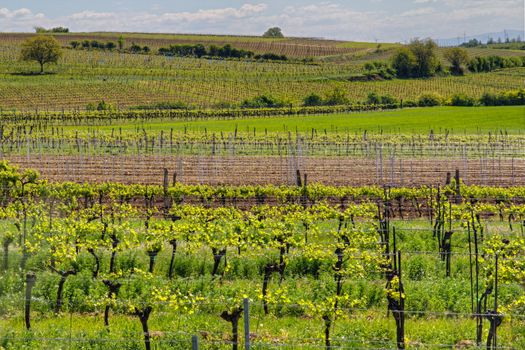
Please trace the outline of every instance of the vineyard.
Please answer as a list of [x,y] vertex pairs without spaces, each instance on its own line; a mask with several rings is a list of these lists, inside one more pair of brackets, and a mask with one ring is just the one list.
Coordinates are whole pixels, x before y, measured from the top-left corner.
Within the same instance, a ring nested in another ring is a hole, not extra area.
[[100,185],[50,184],[40,181],[32,170],[21,172],[2,162],[2,240],[3,244],[2,307],[2,346],[10,348],[49,348],[64,344],[76,348],[101,348],[113,343],[123,348],[189,348],[194,335],[203,349],[245,345],[238,326],[245,307],[249,307],[249,345],[256,349],[269,347],[434,348],[487,344],[491,347],[520,348],[525,345],[524,286],[525,188],[488,188],[463,185],[460,178],[451,179],[449,184],[439,188],[335,187],[301,184],[290,187],[257,186],[223,187],[180,185],[166,176],[162,186],[104,184]]
[[[393,48],[387,45],[378,53],[373,44],[341,43],[319,40],[280,39],[271,44],[259,38],[202,38],[204,43],[231,44],[260,53],[269,52],[294,56],[295,50],[307,49],[297,57],[316,56],[311,50],[315,51],[321,46],[320,56],[329,58],[315,60],[309,64],[294,62],[271,62],[207,59],[122,53],[114,51],[80,50],[65,49],[63,57],[57,65],[51,67],[53,74],[37,76],[30,73],[34,68],[32,63],[18,61],[21,42],[29,35],[17,34],[0,34],[0,107],[5,110],[43,111],[84,110],[89,103],[97,103],[103,100],[121,109],[170,101],[178,101],[197,108],[214,108],[221,105],[236,104],[259,95],[272,95],[295,106],[301,105],[303,97],[315,92],[325,96],[337,88],[342,89],[352,102],[363,102],[371,91],[406,100],[413,100],[426,93],[435,92],[447,98],[459,92],[477,98],[486,92],[498,92],[522,88],[525,68],[504,69],[482,74],[471,74],[463,76],[439,76],[428,79],[400,79],[381,81],[351,81],[350,76],[364,72],[364,64],[371,61],[388,59],[393,52]],[[473,51],[471,56],[497,54],[523,56],[523,52],[517,51],[489,49]],[[150,44],[152,48],[179,43],[178,39],[158,44],[140,41],[140,37],[130,37],[128,45],[136,40],[140,45]],[[72,40],[82,40],[82,37],[57,35],[63,46]],[[189,38],[194,43],[198,43],[201,37]],[[97,36],[92,37],[87,39],[104,39]],[[272,45],[290,45],[278,48]],[[356,53],[345,54],[345,50]]]
[[225,114],[219,119],[220,111],[208,114],[177,112],[66,113],[4,113],[4,124],[0,129],[0,153],[3,158],[23,167],[37,169],[44,178],[51,181],[140,183],[161,184],[164,169],[177,176],[177,181],[188,184],[296,184],[296,172],[307,173],[311,182],[335,185],[379,185],[402,186],[437,185],[458,168],[464,181],[469,184],[514,186],[525,185],[525,139],[523,133],[523,107],[514,107],[413,109],[409,110],[312,115],[257,116],[247,117]]
[[[366,79],[366,63],[389,60],[402,44],[359,43],[309,38],[268,38],[202,35],[118,33],[54,33],[64,55],[43,74],[33,74],[36,63],[19,60],[21,45],[31,34],[1,33],[0,48],[0,349],[303,349],[525,349],[525,124],[523,83],[525,67],[511,66],[457,76],[443,70],[427,78]],[[237,58],[162,56],[157,49],[184,44],[225,45],[259,54],[287,55],[281,60]],[[147,52],[71,47],[71,42],[87,40],[148,47]],[[524,50],[467,48],[470,57],[524,57]],[[445,63],[446,49],[436,48],[438,61]],[[275,105],[256,106],[259,100],[280,102]],[[318,104],[306,104],[308,97],[318,98]]]

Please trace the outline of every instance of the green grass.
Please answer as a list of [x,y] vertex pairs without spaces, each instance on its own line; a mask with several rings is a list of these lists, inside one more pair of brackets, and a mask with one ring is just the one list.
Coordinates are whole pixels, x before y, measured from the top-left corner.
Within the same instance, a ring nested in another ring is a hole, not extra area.
[[[227,132],[255,130],[262,133],[265,129],[269,132],[298,131],[307,131],[313,128],[320,132],[346,132],[361,132],[365,130],[372,132],[415,134],[427,133],[432,130],[437,133],[442,133],[447,130],[455,134],[467,133],[472,134],[505,131],[512,134],[523,134],[525,130],[525,111],[523,106],[514,106],[510,107],[449,107],[419,108],[377,112],[367,112],[312,116],[272,117],[229,120],[222,120],[154,122],[139,126],[152,130],[164,130],[168,129],[215,132]],[[138,124],[120,124],[123,131],[136,129]],[[101,126],[99,130],[111,130],[116,126]]]

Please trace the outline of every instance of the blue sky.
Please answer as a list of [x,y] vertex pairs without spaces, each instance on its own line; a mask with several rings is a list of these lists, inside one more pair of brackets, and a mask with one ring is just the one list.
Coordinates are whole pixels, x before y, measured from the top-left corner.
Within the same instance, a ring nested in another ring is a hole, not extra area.
[[69,27],[73,31],[131,31],[259,35],[270,26],[280,26],[286,35],[320,37],[349,40],[404,41],[414,37],[446,38],[490,32],[498,32],[504,29],[523,29],[525,13],[523,0],[334,0],[328,1],[300,0],[243,0],[239,1],[225,0],[172,1],[166,0],[92,0],[88,1],[72,0],[66,1],[44,0],[0,0],[0,31],[31,31],[34,26],[48,27],[61,25]]

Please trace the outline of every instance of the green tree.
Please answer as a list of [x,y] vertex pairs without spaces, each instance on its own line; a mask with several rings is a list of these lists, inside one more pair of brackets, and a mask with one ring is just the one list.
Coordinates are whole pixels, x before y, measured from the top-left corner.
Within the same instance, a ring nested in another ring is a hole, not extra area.
[[427,40],[423,40],[415,39],[409,44],[409,48],[414,55],[416,59],[416,64],[414,68],[413,75],[416,77],[428,77],[433,76],[436,72],[439,66],[439,61],[437,57],[435,52],[437,48],[437,44],[433,41],[429,39]]
[[403,47],[398,50],[392,59],[392,67],[397,71],[397,77],[402,78],[408,78],[412,76],[412,73],[416,64],[416,57],[409,48]]
[[119,51],[122,51],[124,49],[125,43],[124,37],[121,35],[118,39],[118,45]]
[[445,59],[451,64],[450,70],[452,74],[457,75],[464,75],[464,65],[469,62],[469,58],[468,53],[465,49],[459,48],[451,48],[446,50],[444,54]]
[[437,48],[435,42],[429,39],[427,40],[423,40],[415,39],[407,46],[398,50],[392,59],[392,66],[397,72],[397,76],[401,78],[413,77],[417,78],[422,77],[432,77],[440,68],[440,64],[435,52]]
[[263,37],[268,38],[284,38],[281,28],[277,27],[271,27],[273,28],[269,28],[263,35]]
[[26,40],[22,45],[21,55],[21,59],[25,61],[37,61],[40,65],[40,73],[44,74],[44,65],[48,63],[57,63],[59,58],[62,56],[62,50],[60,45],[56,39],[50,36],[38,36]]
[[304,98],[303,103],[304,106],[320,106],[324,103],[321,97],[321,96],[318,95],[314,93],[311,94]]

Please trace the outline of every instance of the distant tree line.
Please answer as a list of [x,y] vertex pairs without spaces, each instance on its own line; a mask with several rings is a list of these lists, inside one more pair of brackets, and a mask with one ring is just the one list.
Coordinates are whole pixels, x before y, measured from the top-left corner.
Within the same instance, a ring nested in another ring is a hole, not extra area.
[[202,44],[196,44],[194,45],[172,45],[166,48],[161,48],[157,51],[160,55],[186,57],[195,57],[199,58],[206,57],[212,57],[248,59],[278,60],[285,61],[289,59],[284,55],[280,55],[272,53],[258,54],[256,55],[254,52],[235,48],[228,44],[221,47],[212,44],[208,49]]
[[480,57],[476,57],[469,61],[467,65],[469,71],[474,72],[489,72],[497,69],[510,68],[521,67],[525,67],[525,57],[502,57],[492,55],[494,56]]
[[[463,94],[456,94],[446,98],[436,93],[426,93],[421,95],[415,100],[401,100],[389,95],[381,95],[375,92],[369,93],[366,100],[357,102],[358,105],[383,106],[390,108],[417,107],[452,106],[498,106],[525,105],[525,89],[521,89],[495,93],[484,93],[481,97],[476,98]],[[351,105],[356,103],[348,98],[346,92],[340,88],[336,88],[323,97],[314,93],[309,94],[303,99],[302,106],[306,107]],[[291,107],[292,103],[288,100],[265,94],[257,96],[251,99],[244,100],[240,105],[241,108],[276,108]]]
[[501,44],[522,43],[523,41],[520,35],[516,38],[509,38],[507,37],[504,41],[500,39],[499,37],[497,41],[492,38],[488,39],[486,44],[485,44],[480,40],[474,38],[460,45],[461,47],[472,48],[477,47],[486,48],[488,44],[489,45]]
[[519,67],[525,67],[525,57],[506,57],[494,56],[470,58],[467,51],[463,48],[457,47],[446,49],[443,54],[444,59],[449,63],[449,67],[444,67],[437,55],[437,45],[431,40],[413,40],[410,44],[398,49],[389,62],[377,61],[373,62],[369,62],[364,65],[365,72],[364,76],[366,80],[385,79],[392,79],[395,77],[403,79],[412,78],[426,78],[441,74],[463,75],[467,69],[471,72],[475,73],[484,72],[489,72],[497,69]]
[[98,50],[107,50],[112,51],[116,49],[122,52],[127,52],[136,54],[141,53],[147,54],[151,52],[151,49],[147,46],[141,46],[133,42],[129,48],[124,48],[124,43],[123,39],[119,39],[117,43],[111,41],[105,42],[94,40],[72,41],[70,43],[71,48],[76,49],[84,49],[89,50],[93,49]]
[[113,42],[102,42],[95,40],[86,40],[82,41],[72,41],[70,42],[70,46],[74,49],[94,49],[109,50],[113,50],[118,46]]
[[[370,92],[365,101],[350,101],[344,89],[336,88],[322,97],[314,93],[310,94],[303,99],[301,107],[314,107],[335,108],[342,106],[362,106],[356,110],[368,110],[380,108],[387,109],[392,109],[410,107],[459,106],[502,106],[525,105],[525,89],[512,90],[495,93],[484,93],[481,97],[477,98],[461,93],[455,94],[450,97],[446,98],[436,93],[425,93],[419,96],[414,100],[401,100],[389,95],[381,95],[376,92]],[[213,106],[218,109],[246,109],[289,108],[298,107],[289,100],[268,94],[263,94],[245,100],[240,103],[220,102]],[[134,110],[178,110],[182,109],[191,110],[199,109],[195,106],[178,101],[176,102],[161,102],[149,105],[141,105],[129,107]],[[113,110],[114,106],[101,100],[98,104],[91,103],[85,108],[89,110]]]
[[69,33],[69,28],[63,27],[56,27],[48,29],[47,29],[43,27],[37,26],[38,27],[34,27],[36,33],[42,34],[47,33]]

